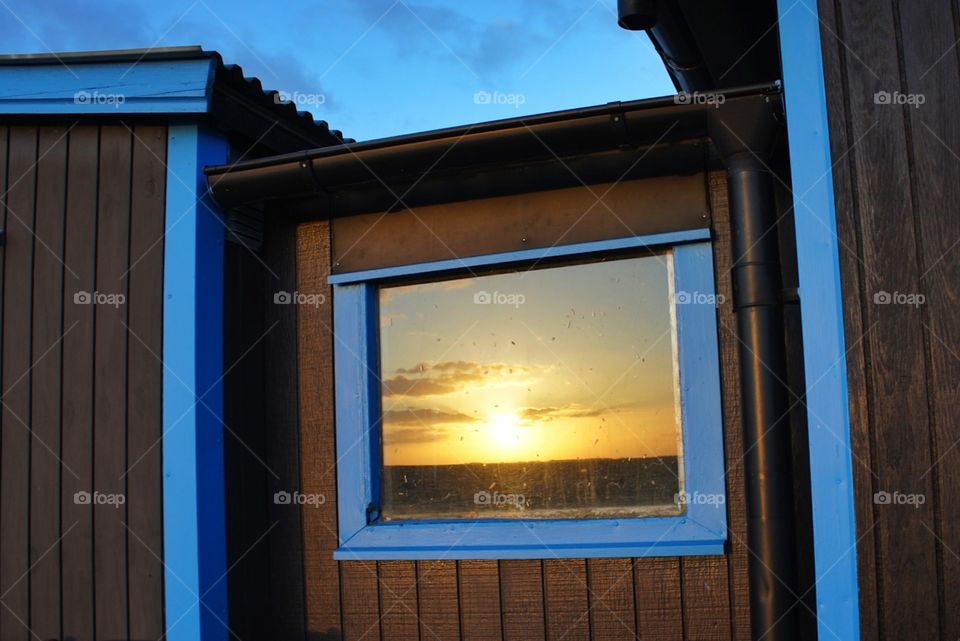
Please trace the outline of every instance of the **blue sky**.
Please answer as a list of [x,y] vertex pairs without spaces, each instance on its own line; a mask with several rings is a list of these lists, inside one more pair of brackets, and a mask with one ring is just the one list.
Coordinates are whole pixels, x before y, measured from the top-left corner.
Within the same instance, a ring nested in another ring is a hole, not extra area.
[[241,64],[246,74],[260,77],[265,87],[281,90],[298,100],[302,107],[359,140],[521,115],[674,93],[672,85],[645,34],[627,32],[616,27],[616,0],[556,0],[549,2],[527,0],[468,2],[449,0],[329,0],[325,2],[281,1],[173,0],[147,3],[116,0],[0,0],[0,28],[6,53],[132,48],[197,44],[220,51],[227,62]]

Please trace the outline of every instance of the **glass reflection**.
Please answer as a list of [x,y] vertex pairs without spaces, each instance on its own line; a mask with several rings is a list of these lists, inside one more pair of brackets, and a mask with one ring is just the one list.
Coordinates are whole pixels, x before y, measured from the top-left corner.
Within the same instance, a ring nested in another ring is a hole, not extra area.
[[580,518],[626,515],[676,515],[683,510],[677,498],[683,491],[678,381],[671,253],[380,288],[379,297],[383,475],[382,517],[387,520],[422,518]]

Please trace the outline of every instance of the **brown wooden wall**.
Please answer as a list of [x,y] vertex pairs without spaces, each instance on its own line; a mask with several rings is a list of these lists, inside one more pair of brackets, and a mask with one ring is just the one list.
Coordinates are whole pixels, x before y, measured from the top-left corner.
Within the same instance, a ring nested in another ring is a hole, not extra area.
[[[946,0],[915,2],[843,1],[819,3],[838,221],[851,417],[862,638],[868,641],[883,639],[957,639],[960,635],[960,429],[956,413],[960,403],[960,227],[960,53],[957,3]],[[922,496],[922,506],[875,502],[877,492]],[[902,93],[919,106],[888,104],[874,99],[878,92]],[[895,295],[924,295],[923,304],[897,303]]]
[[[0,419],[0,603],[0,639],[8,641],[39,639],[157,639],[163,632],[162,511],[161,468],[161,392],[162,286],[166,135],[164,126],[41,125],[0,124],[0,190],[6,242],[0,249],[2,269],[0,387],[3,391]],[[76,502],[77,492],[123,495],[122,506]],[[124,296],[122,303],[91,304],[92,293]]]
[[[748,640],[750,635],[741,433],[737,386],[738,364],[730,275],[731,262],[725,174],[710,173],[707,188],[712,212],[718,287],[725,300],[719,311],[724,423],[728,477],[729,554],[688,558],[382,562],[334,562],[331,554],[337,543],[336,490],[336,453],[334,440],[332,311],[326,277],[331,267],[330,223],[325,221],[294,225],[269,216],[262,267],[253,253],[234,247],[227,269],[237,275],[229,290],[235,306],[256,297],[268,309],[261,321],[254,321],[232,351],[238,355],[259,336],[263,336],[263,360],[245,359],[226,381],[228,400],[252,388],[263,389],[267,402],[266,434],[240,464],[228,459],[228,473],[246,474],[251,494],[233,500],[227,515],[234,533],[231,558],[237,558],[269,528],[266,546],[256,546],[239,561],[231,582],[231,625],[241,638],[380,640],[385,639],[514,639],[524,641],[594,639],[697,640]],[[298,510],[272,504],[271,493],[283,488],[323,494],[328,500],[321,507]],[[303,294],[324,294],[328,305],[271,305],[274,292],[295,290]],[[267,504],[260,516],[244,510],[254,496]],[[230,260],[246,265],[245,269],[231,270]],[[297,362],[283,355],[298,352]],[[246,448],[235,442],[234,452]]]

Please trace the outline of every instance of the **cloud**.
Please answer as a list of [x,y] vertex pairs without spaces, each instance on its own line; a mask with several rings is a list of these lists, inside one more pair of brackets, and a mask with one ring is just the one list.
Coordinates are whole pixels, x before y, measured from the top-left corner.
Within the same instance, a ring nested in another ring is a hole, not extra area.
[[[321,120],[337,109],[336,102],[319,80],[319,66],[306,51],[276,37],[279,26],[256,10],[250,11],[208,0],[197,3],[150,7],[120,0],[101,0],[94,2],[71,0],[44,0],[40,2],[16,2],[10,11],[0,10],[0,30],[4,35],[4,44],[10,51],[44,53],[70,51],[153,48],[201,44],[205,50],[219,50],[227,64],[241,64],[246,76],[260,78],[266,90],[280,90],[298,98],[298,110],[312,112]],[[311,98],[320,104],[309,103],[307,98]]]
[[614,414],[621,410],[638,408],[640,403],[626,403],[608,407],[585,407],[576,403],[570,403],[561,406],[529,407],[521,411],[520,418],[527,422],[549,422],[557,418],[595,418]]
[[459,412],[451,412],[430,408],[418,408],[408,407],[404,409],[384,411],[382,420],[385,425],[436,425],[469,423],[476,422],[478,419]]
[[546,49],[557,35],[535,15],[524,12],[517,16],[503,15],[512,8],[505,9],[493,20],[477,18],[464,11],[448,6],[438,6],[422,2],[395,2],[391,0],[368,0],[355,4],[364,20],[371,24],[376,23],[393,39],[399,56],[417,55],[438,58],[447,57],[455,64],[460,64],[480,76],[496,74]]
[[512,385],[530,384],[535,376],[541,372],[542,368],[523,365],[514,365],[503,363],[482,363],[462,361],[422,362],[409,367],[395,370],[395,375],[382,381],[382,392],[386,397],[395,396],[420,397],[453,394],[466,386],[482,387],[507,384]]
[[383,438],[386,445],[410,444],[436,442],[446,439],[452,435],[451,431],[448,426],[476,423],[478,419],[459,412],[428,408],[418,408],[409,407],[402,409],[383,412]]
[[391,445],[427,443],[445,439],[447,435],[446,430],[430,429],[411,427],[394,430],[384,430],[383,435],[384,445]]

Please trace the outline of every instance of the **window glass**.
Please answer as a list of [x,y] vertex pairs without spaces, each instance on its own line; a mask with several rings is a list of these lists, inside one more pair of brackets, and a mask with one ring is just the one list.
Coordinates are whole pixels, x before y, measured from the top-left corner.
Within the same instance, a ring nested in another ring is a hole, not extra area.
[[665,252],[649,255],[379,288],[382,436],[381,519],[598,518],[617,516],[675,516],[683,512],[683,492],[676,326],[673,299],[672,254]]

